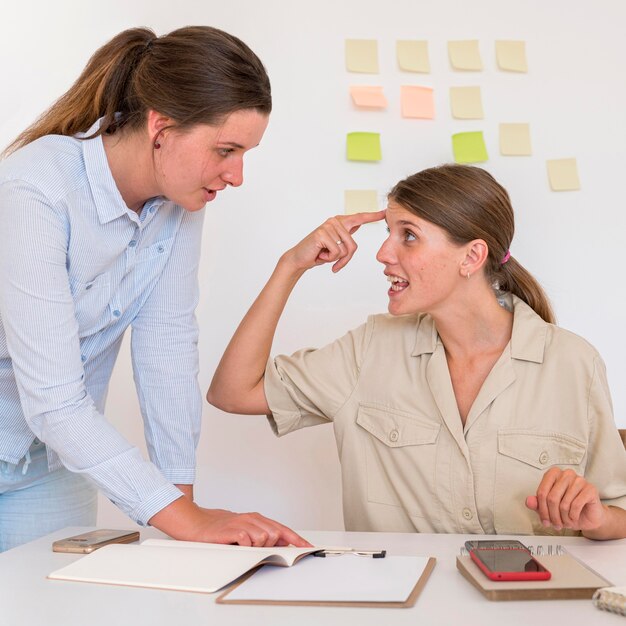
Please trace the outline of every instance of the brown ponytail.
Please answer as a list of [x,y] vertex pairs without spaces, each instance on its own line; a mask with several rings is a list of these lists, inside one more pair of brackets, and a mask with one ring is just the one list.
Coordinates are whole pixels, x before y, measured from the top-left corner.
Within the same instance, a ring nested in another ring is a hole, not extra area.
[[32,125],[21,133],[6,150],[7,154],[45,135],[51,134],[70,135],[87,131],[100,117],[104,118],[99,130],[92,137],[121,128],[136,130],[142,125],[149,110],[154,110],[171,118],[182,131],[200,123],[216,125],[229,113],[244,109],[254,109],[268,115],[271,111],[271,91],[269,79],[262,63],[247,45],[237,38],[220,30],[206,26],[182,27],[159,38],[149,28],[133,28],[122,32],[96,51],[73,86]]
[[475,239],[483,239],[487,244],[489,253],[485,268],[486,277],[496,289],[510,292],[524,301],[546,322],[555,324],[555,317],[547,296],[535,278],[511,256],[507,257],[514,233],[514,216],[508,193],[488,172],[480,168],[464,165],[449,164],[421,171],[397,183],[388,197],[418,216],[444,229],[452,242],[464,244]]

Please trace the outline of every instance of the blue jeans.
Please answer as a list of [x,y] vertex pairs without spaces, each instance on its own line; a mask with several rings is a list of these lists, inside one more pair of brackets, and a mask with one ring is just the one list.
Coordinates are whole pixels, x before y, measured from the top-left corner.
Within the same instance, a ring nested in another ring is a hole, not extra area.
[[36,439],[25,456],[17,465],[0,461],[0,552],[37,538],[67,526],[92,526],[96,524],[97,504],[97,488],[83,476],[69,471],[64,468],[49,473],[45,445]]

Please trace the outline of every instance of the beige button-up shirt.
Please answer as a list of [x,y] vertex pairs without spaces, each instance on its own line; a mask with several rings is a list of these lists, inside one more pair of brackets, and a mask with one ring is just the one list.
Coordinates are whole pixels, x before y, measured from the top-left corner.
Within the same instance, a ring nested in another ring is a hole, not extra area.
[[523,534],[578,534],[544,528],[536,514],[525,507],[525,497],[534,494],[545,472],[552,466],[574,469],[597,487],[604,503],[626,508],[626,453],[614,423],[604,364],[596,350],[581,337],[543,321],[528,305],[514,297],[508,299],[514,313],[512,338],[482,386],[463,427],[453,390],[444,349],[431,316],[423,314],[399,317],[372,315],[367,323],[322,349],[307,349],[268,361],[264,388],[272,414],[269,419],[278,436],[306,426],[333,422],[342,470],[344,517],[347,530],[376,531]]

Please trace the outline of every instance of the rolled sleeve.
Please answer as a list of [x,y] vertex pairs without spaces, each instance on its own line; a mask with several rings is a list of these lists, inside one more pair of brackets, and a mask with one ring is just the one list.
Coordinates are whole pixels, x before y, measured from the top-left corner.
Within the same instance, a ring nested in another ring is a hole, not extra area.
[[327,423],[333,420],[336,414],[345,403],[356,386],[359,377],[360,367],[373,331],[374,318],[370,317],[367,323],[348,333],[341,338],[320,349],[303,349],[290,356],[282,355],[268,361],[265,373],[264,388],[271,414],[268,418],[275,433],[280,436],[301,428]]
[[590,436],[588,454],[588,461],[584,477],[597,488],[603,504],[620,507],[626,510],[626,452],[614,422],[612,406],[604,362],[598,355],[594,362],[594,370],[589,392],[588,415]]
[[164,476],[176,484],[192,484],[195,479],[195,456],[201,428],[202,398],[198,382],[198,328],[194,312],[198,302],[198,268],[204,211],[183,214],[167,265],[132,323],[131,347],[134,375],[144,423],[147,446],[151,460],[160,468]]

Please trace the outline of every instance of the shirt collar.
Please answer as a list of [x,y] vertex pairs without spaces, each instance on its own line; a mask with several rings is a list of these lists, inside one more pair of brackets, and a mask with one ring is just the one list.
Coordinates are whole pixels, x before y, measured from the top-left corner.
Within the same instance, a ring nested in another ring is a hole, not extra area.
[[[511,294],[506,294],[504,298],[506,303],[511,305],[505,308],[512,308],[514,316],[512,334],[510,342],[511,358],[539,363],[543,362],[548,325],[532,308],[519,298]],[[418,356],[434,352],[440,340],[433,320],[428,314],[419,315],[417,322],[415,346],[411,356]]]
[[[138,218],[137,214],[127,207],[116,184],[109,166],[101,135],[90,139],[82,140],[82,148],[87,178],[89,182],[100,223],[104,224],[112,221],[123,215],[129,215],[135,222]],[[99,118],[86,133],[78,133],[77,138],[88,137],[99,129],[103,118]],[[166,200],[162,196],[148,201],[147,205],[153,206],[157,208]]]

